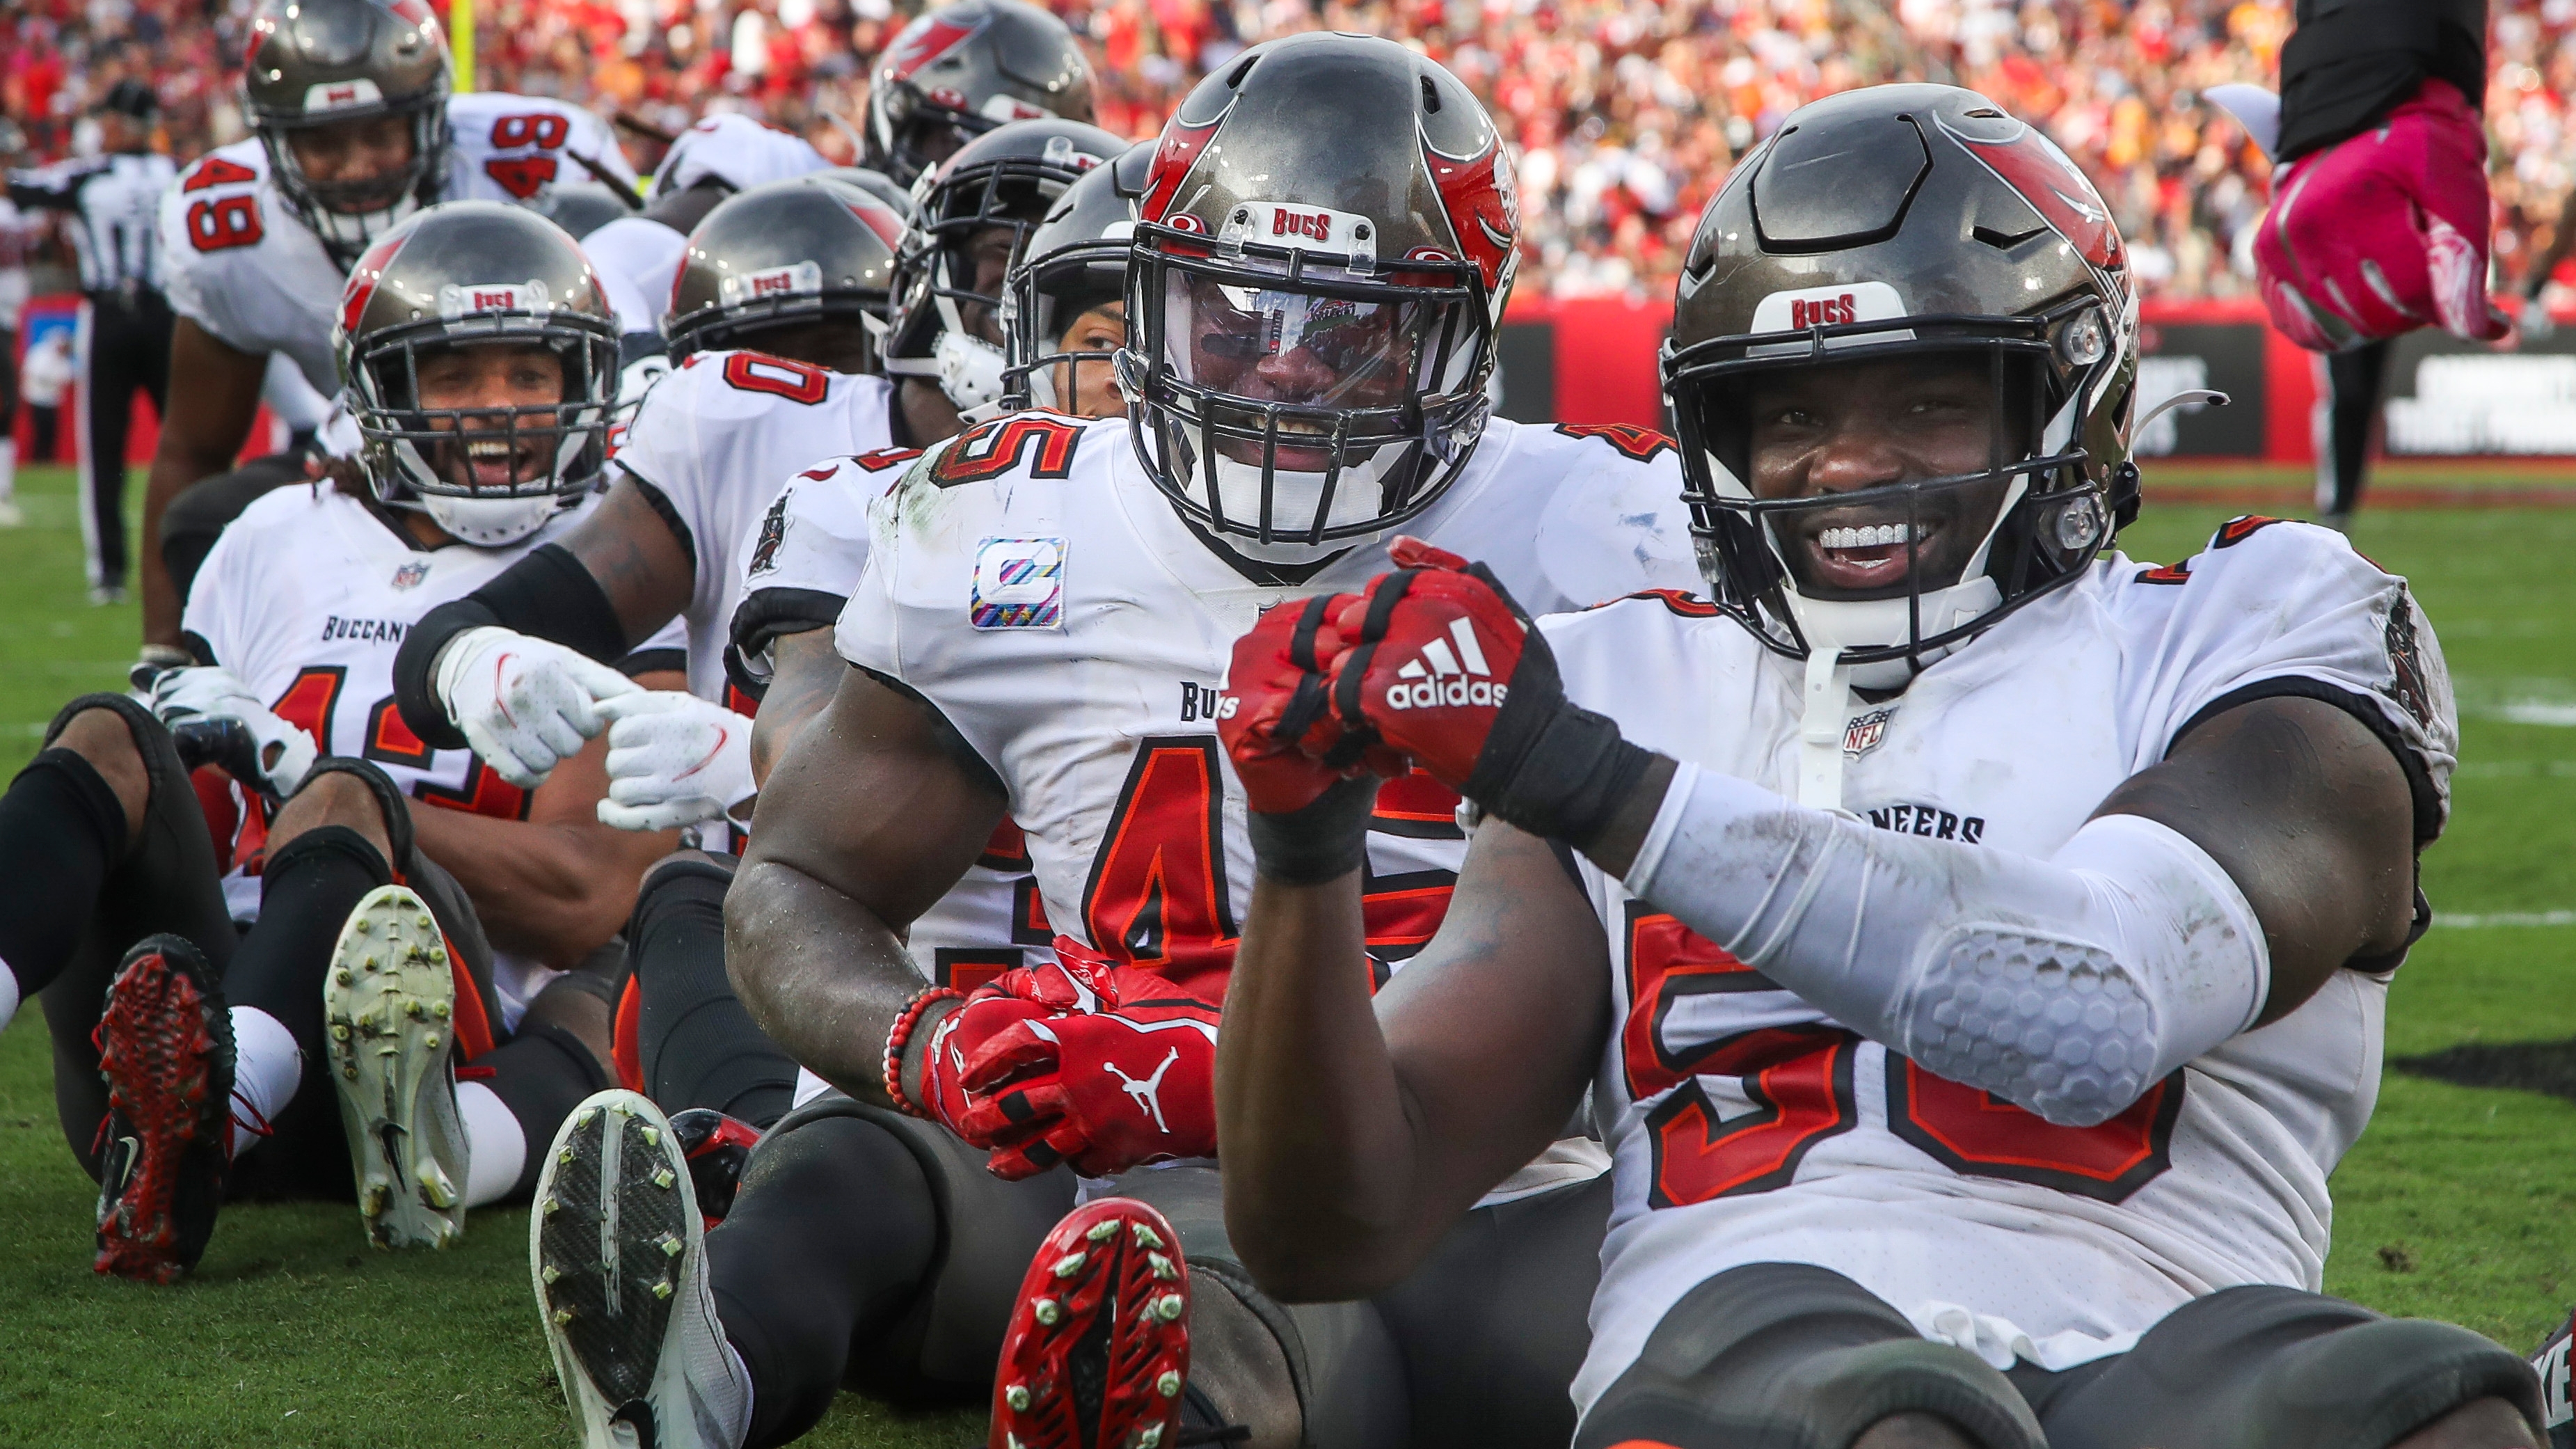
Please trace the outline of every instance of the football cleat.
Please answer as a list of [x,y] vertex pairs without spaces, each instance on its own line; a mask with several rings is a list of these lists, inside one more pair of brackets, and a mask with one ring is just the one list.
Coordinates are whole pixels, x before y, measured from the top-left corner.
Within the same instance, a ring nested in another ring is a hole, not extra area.
[[142,1281],[172,1283],[200,1259],[213,1231],[227,1165],[234,1050],[229,1014],[210,965],[190,942],[166,933],[146,938],[127,954],[111,986],[95,1036],[110,1106],[100,1131],[103,1144],[94,1271]]
[[330,1068],[350,1149],[359,1207],[371,1242],[386,1248],[450,1246],[462,1232],[469,1145],[456,1106],[452,1068],[455,984],[445,940],[426,903],[404,886],[384,886],[369,893],[353,910],[336,943],[323,989]]
[[679,1134],[648,1097],[614,1088],[586,1099],[556,1133],[537,1185],[530,1220],[530,1265],[536,1299],[559,1381],[581,1430],[583,1449],[739,1449],[749,1431],[751,1380],[723,1334],[706,1267],[704,1232]]
[[1189,1367],[1189,1279],[1176,1234],[1159,1211],[1135,1199],[1108,1197],[1076,1207],[1049,1233],[1024,1277],[1010,1317],[994,1383],[990,1449],[1175,1449]]
[[732,1205],[749,1155],[762,1137],[759,1128],[710,1108],[689,1108],[673,1115],[670,1121],[685,1158],[704,1226],[710,1229],[724,1220]]

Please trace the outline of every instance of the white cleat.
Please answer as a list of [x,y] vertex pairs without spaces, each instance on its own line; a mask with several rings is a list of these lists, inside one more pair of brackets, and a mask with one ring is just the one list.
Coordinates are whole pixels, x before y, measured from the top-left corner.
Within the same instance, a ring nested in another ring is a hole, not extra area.
[[530,1265],[535,1295],[559,1380],[581,1429],[583,1449],[740,1449],[749,1430],[752,1388],[747,1373],[723,1334],[706,1267],[703,1225],[684,1155],[667,1118],[648,1098],[614,1088],[586,1099],[556,1133],[538,1182],[530,1216]]
[[381,1247],[450,1246],[462,1232],[469,1145],[457,1111],[452,1074],[455,984],[444,938],[427,906],[407,888],[387,885],[368,894],[352,913],[335,946],[323,991],[330,1067],[352,1156],[359,1205],[371,1241]]

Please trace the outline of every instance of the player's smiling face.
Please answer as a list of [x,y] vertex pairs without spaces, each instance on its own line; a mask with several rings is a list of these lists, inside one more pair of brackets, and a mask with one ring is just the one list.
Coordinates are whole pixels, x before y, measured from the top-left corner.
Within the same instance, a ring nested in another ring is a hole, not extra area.
[[[1991,466],[1996,429],[2002,425],[1989,366],[1982,356],[1921,356],[1779,370],[1759,379],[1751,389],[1751,487],[1764,500],[1820,498],[1907,482],[1975,473]],[[1813,597],[1860,599],[1900,594],[1918,569],[1926,590],[1954,585],[1996,518],[2007,484],[1993,480],[1919,493],[1910,511],[1903,497],[1774,516],[1772,524],[1802,591]]]
[[551,472],[559,436],[550,411],[523,420],[528,430],[512,432],[513,409],[550,409],[564,399],[562,361],[548,348],[530,343],[449,347],[424,354],[418,360],[419,403],[435,430],[460,432],[460,442],[437,444],[429,461],[438,474],[454,482],[478,488],[500,489],[541,479]]

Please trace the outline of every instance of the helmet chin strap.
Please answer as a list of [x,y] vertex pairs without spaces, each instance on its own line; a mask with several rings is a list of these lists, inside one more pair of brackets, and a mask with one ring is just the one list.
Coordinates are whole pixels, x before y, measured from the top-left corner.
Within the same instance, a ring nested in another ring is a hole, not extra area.
[[498,547],[520,540],[542,527],[561,506],[562,499],[552,495],[512,498],[462,498],[438,493],[420,496],[417,506],[446,532],[473,547]]
[[1806,659],[1799,745],[1798,803],[1811,808],[1840,812],[1842,805],[1843,742],[1850,716],[1852,668],[1839,665],[1840,648],[1829,645],[1812,646]]

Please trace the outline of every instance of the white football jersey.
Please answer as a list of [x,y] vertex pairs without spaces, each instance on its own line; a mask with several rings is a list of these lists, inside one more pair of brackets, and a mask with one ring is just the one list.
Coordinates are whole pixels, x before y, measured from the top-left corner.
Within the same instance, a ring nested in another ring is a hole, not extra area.
[[[1160,972],[1208,1001],[1220,1002],[1254,879],[1243,790],[1224,760],[1214,720],[1235,642],[1267,606],[1316,593],[1357,590],[1389,566],[1383,545],[1355,547],[1295,587],[1251,583],[1192,534],[1136,458],[1125,417],[1088,422],[1028,411],[974,427],[873,499],[867,570],[837,628],[841,654],[929,699],[997,773],[1024,836],[1046,922],[1118,960]],[[1574,432],[1494,421],[1451,488],[1404,530],[1490,566],[1528,609],[1555,610],[1694,579],[1672,446],[1638,430]],[[1417,774],[1380,793],[1365,884],[1371,953],[1386,965],[1415,953],[1443,914],[1465,846],[1453,817],[1455,797]]]
[[[431,749],[410,733],[393,701],[392,664],[406,630],[433,606],[463,597],[536,547],[563,535],[596,504],[589,498],[514,545],[488,549],[458,543],[427,551],[360,500],[327,486],[279,488],[255,501],[223,532],[192,586],[182,623],[196,653],[231,671],[277,714],[308,732],[320,754],[362,757],[377,763],[414,802],[505,819],[525,819],[530,794],[503,781],[467,749]],[[234,913],[245,920],[257,915],[261,882],[241,868],[264,843],[264,824],[257,811],[244,811],[224,888]],[[551,973],[537,963],[496,953],[495,972],[507,1028]],[[637,652],[677,647],[675,628]]]
[[643,308],[641,325],[621,312],[622,331],[658,330],[667,313],[678,271],[686,250],[686,235],[670,225],[638,215],[614,219],[581,238],[581,245],[603,278],[617,278]]
[[736,552],[777,492],[782,481],[823,461],[884,449],[889,443],[891,386],[884,378],[844,374],[751,351],[701,351],[657,381],[645,396],[612,461],[655,496],[694,558],[695,580],[686,618],[691,690],[710,701],[727,699],[723,655],[743,573]]
[[[1980,1091],[1950,1083],[1842,1027],[1586,863],[1581,869],[1609,938],[1614,1029],[1591,1094],[1619,1178],[1578,1403],[1587,1406],[1633,1361],[1647,1335],[1682,1294],[1724,1269],[1757,1262],[1813,1263],[1847,1275],[1909,1316],[1919,1329],[2007,1365],[2016,1354],[2053,1370],[2122,1350],[2181,1302],[2238,1283],[2318,1289],[2329,1237],[2328,1173],[2365,1126],[2378,1088],[2386,978],[2346,969],[2283,1021],[2235,1037],[2149,1090],[2132,1108],[2096,1128],[2059,1127]],[[1844,729],[1844,806],[1875,827],[2045,858],[2061,847],[2118,784],[2158,762],[2191,726],[2216,711],[2264,695],[2307,695],[2342,703],[2392,745],[2414,788],[2419,836],[2440,830],[2457,743],[2456,713],[2438,645],[2400,579],[2376,569],[2334,532],[2304,524],[2240,518],[2186,564],[2152,568],[2114,554],[1925,671],[1896,699],[1854,706]],[[1666,595],[1543,621],[1571,699],[1614,718],[1631,742],[1795,797],[1803,671],[1699,599]]]
[[[208,153],[185,171],[161,199],[159,221],[167,297],[175,311],[230,347],[256,355],[282,351],[293,359],[320,393],[334,395],[341,389],[330,342],[346,273],[275,191],[263,142],[253,136]],[[535,205],[547,199],[558,176],[589,180],[591,172],[572,157],[588,157],[631,187],[634,177],[605,122],[586,110],[558,100],[478,91],[450,98],[447,110],[450,129],[449,174],[441,200],[481,199]]]

